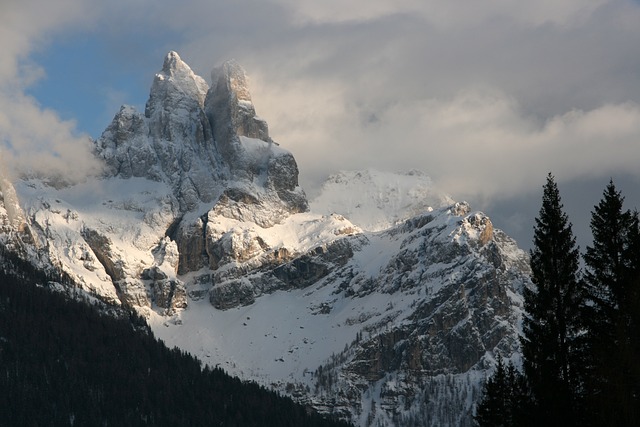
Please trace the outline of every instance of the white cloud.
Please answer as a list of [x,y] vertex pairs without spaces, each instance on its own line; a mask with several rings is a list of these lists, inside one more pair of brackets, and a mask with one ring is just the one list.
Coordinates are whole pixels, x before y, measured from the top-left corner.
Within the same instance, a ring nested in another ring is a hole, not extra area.
[[63,176],[68,180],[75,180],[97,171],[100,164],[90,154],[90,144],[87,136],[78,135],[74,122],[61,120],[54,111],[41,108],[37,101],[23,93],[29,86],[44,76],[46,71],[28,59],[31,53],[46,46],[51,36],[71,25],[77,28],[90,22],[92,14],[88,3],[77,0],[65,0],[57,2],[21,1],[10,0],[3,3],[0,18],[0,37],[3,41],[3,52],[0,64],[0,155],[4,167],[10,168],[9,173],[31,173],[53,177]]
[[81,179],[88,174],[100,172],[100,165],[91,154],[90,138],[76,134],[74,121],[62,121],[54,111],[41,109],[33,99],[21,93],[9,98],[6,93],[0,99],[0,141],[4,141],[4,147],[0,152],[5,165],[11,165],[12,173],[26,173],[55,178],[63,177],[66,181],[75,181]]
[[607,104],[587,111],[575,110],[543,120],[527,115],[514,99],[498,91],[471,89],[463,91],[448,99],[428,99],[396,103],[371,115],[364,109],[350,103],[340,86],[322,86],[309,91],[304,83],[287,88],[266,85],[256,94],[258,111],[265,110],[277,125],[272,127],[272,136],[294,152],[301,168],[307,175],[305,185],[312,186],[330,171],[371,166],[394,170],[423,169],[456,197],[508,197],[538,188],[540,179],[551,170],[559,179],[569,180],[611,173],[637,173],[637,161],[640,157],[640,106],[636,103]]

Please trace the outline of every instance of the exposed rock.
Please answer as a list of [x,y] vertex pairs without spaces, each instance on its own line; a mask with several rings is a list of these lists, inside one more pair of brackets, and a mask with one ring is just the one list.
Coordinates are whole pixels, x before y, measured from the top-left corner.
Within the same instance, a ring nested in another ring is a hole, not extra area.
[[101,156],[105,161],[107,167],[106,173],[113,176],[117,175],[123,178],[138,177],[144,177],[159,182],[162,178],[157,155],[148,141],[144,138],[149,133],[147,122],[142,114],[138,113],[133,107],[123,106],[103,133],[98,142]]
[[233,172],[242,175],[244,166],[242,160],[244,156],[243,149],[238,138],[242,136],[265,141],[270,141],[267,125],[265,121],[257,117],[255,111],[248,88],[245,72],[235,61],[227,61],[220,67],[214,69],[211,74],[212,85],[207,95],[206,102],[206,113],[211,123],[215,140],[220,153]]
[[208,258],[206,248],[205,233],[206,225],[202,218],[198,218],[193,222],[184,222],[180,228],[176,237],[176,243],[179,251],[178,274],[184,274],[190,271],[196,271],[208,264]]
[[223,310],[239,306],[243,306],[251,304],[255,302],[254,292],[254,288],[248,281],[239,279],[227,282],[222,285],[216,286],[209,292],[210,302],[215,308]]
[[208,227],[207,232],[207,253],[209,256],[209,267],[214,270],[223,265],[232,262],[243,263],[255,257],[263,254],[269,250],[268,246],[264,241],[257,233],[250,230],[234,230],[226,232],[220,230],[216,230],[212,227]]
[[128,308],[147,307],[151,307],[151,302],[146,287],[139,280],[133,279],[122,279],[124,280],[115,281],[114,285],[118,291],[118,295],[122,303],[122,305]]
[[317,282],[326,276],[337,267],[342,266],[353,256],[353,250],[351,242],[347,239],[342,239],[334,242],[329,245],[317,247],[308,253],[295,259],[288,263],[280,265],[273,270],[273,275],[285,284],[288,288],[304,288],[312,284]]
[[474,226],[480,230],[480,233],[478,239],[480,245],[484,245],[492,239],[493,235],[493,225],[488,217],[484,216],[479,218],[475,217],[469,222]]
[[282,193],[287,199],[281,199],[276,191],[270,193],[262,191],[256,195],[256,193],[249,192],[244,189],[230,188],[225,191],[209,214],[224,217],[241,221],[252,222],[264,228],[268,228],[280,223],[292,214],[298,213],[306,211],[308,207],[304,193],[298,189],[295,191]]
[[[149,307],[150,303],[146,287],[136,278],[132,277],[128,270],[125,262],[119,254],[115,253],[112,249],[112,241],[106,236],[93,229],[84,228],[81,232],[83,238],[112,281],[119,299],[122,304],[127,307]],[[84,266],[90,270],[95,269],[92,264],[90,255],[85,253],[80,258],[84,260]]]
[[167,312],[171,313],[179,309],[183,309],[187,307],[187,295],[184,283],[178,280],[164,279],[154,281],[153,286],[153,297],[156,305],[167,310]]
[[109,238],[92,229],[86,228],[82,230],[82,235],[85,241],[89,246],[98,260],[103,266],[106,272],[111,278],[113,282],[118,282],[127,278],[124,262],[122,259],[114,254],[111,249],[111,242]]
[[168,275],[158,268],[158,266],[154,266],[146,269],[145,268],[141,274],[141,279],[146,280],[151,280],[155,282],[167,279]]
[[470,207],[468,203],[466,202],[456,202],[451,208],[451,213],[454,215],[459,216],[463,216],[467,215],[470,211]]

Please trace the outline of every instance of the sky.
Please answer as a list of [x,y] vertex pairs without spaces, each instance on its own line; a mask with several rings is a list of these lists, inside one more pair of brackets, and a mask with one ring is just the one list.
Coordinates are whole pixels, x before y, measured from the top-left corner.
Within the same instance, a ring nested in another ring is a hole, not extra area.
[[90,138],[98,138],[123,103],[143,109],[154,74],[160,70],[165,53],[173,49],[205,80],[213,67],[233,57],[246,69],[256,110],[269,124],[271,137],[294,154],[299,165],[301,186],[313,197],[323,180],[335,171],[371,168],[387,171],[423,170],[456,200],[465,200],[489,214],[496,226],[505,230],[527,249],[531,243],[534,218],[539,210],[542,187],[550,171],[555,177],[581,247],[589,242],[588,216],[611,178],[626,197],[626,208],[640,208],[640,3],[636,0],[540,0],[532,3],[512,0],[323,0],[183,0],[114,0],[107,2],[84,0],[0,0],[0,38],[3,42],[0,69],[0,164],[10,173],[26,170],[78,179],[100,166],[90,157]]

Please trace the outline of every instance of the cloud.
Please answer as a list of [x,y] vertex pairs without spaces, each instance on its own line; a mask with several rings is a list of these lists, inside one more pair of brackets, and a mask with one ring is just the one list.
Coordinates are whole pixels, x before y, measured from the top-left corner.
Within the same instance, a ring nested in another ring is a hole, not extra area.
[[0,140],[5,143],[1,153],[4,165],[11,165],[13,173],[27,173],[56,179],[63,178],[67,181],[77,181],[88,175],[100,172],[100,164],[91,153],[91,142],[87,136],[78,136],[75,131],[75,123],[71,121],[62,121],[54,111],[41,109],[32,98],[19,94],[12,97],[3,96],[0,101]]
[[76,180],[98,170],[99,164],[90,153],[90,140],[76,131],[74,122],[61,120],[55,112],[41,107],[36,100],[25,94],[25,90],[45,75],[45,70],[32,62],[29,55],[47,45],[50,38],[71,24],[77,28],[90,22],[92,14],[88,4],[82,1],[68,0],[58,2],[16,1],[3,2],[0,18],[0,37],[3,41],[3,51],[0,63],[0,156],[4,168],[10,168],[5,174],[28,173],[58,178],[63,175],[66,180]]
[[640,94],[636,71],[640,68],[640,28],[631,24],[640,18],[639,4],[601,1],[540,2],[529,5],[506,1],[484,2],[478,7],[462,2],[399,2],[397,8],[386,2],[373,2],[370,7],[347,7],[332,16],[330,4],[278,1],[293,10],[291,28],[280,31],[281,37],[238,51],[252,79],[257,111],[269,122],[273,137],[296,154],[305,186],[315,186],[319,178],[339,168],[376,167],[386,169],[420,168],[432,175],[458,198],[478,193],[495,198],[530,190],[551,169],[561,180],[626,171],[637,174],[632,160],[640,158],[640,150],[635,142],[640,136],[638,106]]
[[547,23],[566,25],[586,17],[598,7],[606,3],[606,0],[565,0],[560,2],[550,0],[526,3],[509,0],[493,0],[478,2],[472,2],[464,0],[452,0],[444,2],[435,0],[360,0],[352,1],[347,4],[338,0],[330,0],[319,2],[312,0],[275,0],[279,3],[294,11],[294,16],[299,25],[311,23],[334,23],[372,20],[392,14],[419,14],[431,23],[443,28],[457,27],[480,21],[496,19],[505,19],[531,25],[539,25]]
[[[272,134],[294,152],[302,170],[306,170],[307,185],[314,186],[327,171],[370,167],[395,170],[421,169],[426,171],[451,193],[460,198],[507,197],[538,188],[540,179],[550,171],[563,181],[612,173],[637,173],[637,161],[640,157],[640,106],[636,103],[607,104],[590,110],[574,110],[542,120],[526,113],[514,98],[500,92],[484,89],[463,90],[449,99],[427,99],[396,103],[374,112],[345,100],[340,86],[316,88],[301,98],[279,87],[263,86],[281,95],[277,99],[275,93],[260,94],[265,100],[278,99],[283,102],[264,105],[279,126],[272,130]],[[293,93],[300,93],[304,85],[291,88]],[[291,115],[291,110],[306,113]]]

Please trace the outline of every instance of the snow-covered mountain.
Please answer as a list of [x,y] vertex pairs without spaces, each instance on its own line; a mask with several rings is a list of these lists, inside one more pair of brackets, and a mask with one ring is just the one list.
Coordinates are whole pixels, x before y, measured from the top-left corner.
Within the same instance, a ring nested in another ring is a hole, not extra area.
[[157,336],[239,376],[276,388],[322,411],[339,414],[359,425],[468,425],[486,371],[492,369],[496,353],[517,359],[522,287],[529,281],[528,261],[524,252],[483,214],[437,190],[427,176],[416,172],[393,174],[375,171],[342,172],[329,178],[320,195],[310,205],[298,183],[298,169],[293,155],[270,138],[266,123],[256,115],[243,69],[232,61],[213,71],[210,86],[173,52],[169,53],[155,78],[144,113],[123,106],[95,145],[95,155],[105,162],[104,174],[79,184],[55,188],[37,180],[0,180],[0,244],[50,269],[63,271],[78,289],[110,304],[131,308],[146,316]]
[[331,176],[324,183],[320,195],[313,200],[310,205],[312,212],[327,214],[337,213],[343,215],[366,231],[382,231],[413,217],[431,211],[435,208],[447,207],[453,204],[454,200],[449,196],[436,188],[430,178],[422,172],[414,170],[404,173],[396,173],[384,172],[371,169],[362,171],[342,171]]

